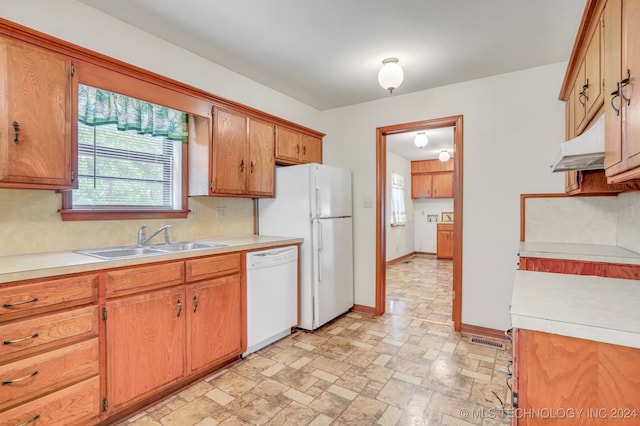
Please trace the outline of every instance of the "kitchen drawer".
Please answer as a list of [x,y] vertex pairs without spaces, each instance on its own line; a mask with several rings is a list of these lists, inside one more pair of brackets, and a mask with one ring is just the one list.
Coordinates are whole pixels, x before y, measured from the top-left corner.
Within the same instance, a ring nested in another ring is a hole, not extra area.
[[98,306],[89,306],[57,313],[42,315],[38,317],[15,321],[0,325],[0,363],[41,350],[45,350],[52,347],[84,338],[97,337],[99,320]]
[[229,275],[240,272],[241,262],[240,253],[234,253],[232,254],[221,255],[198,259],[190,260],[186,261],[186,278],[187,282],[191,282],[206,279]]
[[172,262],[167,263],[108,271],[105,275],[107,297],[111,297],[124,295],[182,284],[184,281],[184,262]]
[[0,379],[2,390],[2,397],[0,401],[0,410],[5,409],[79,381],[99,374],[99,350],[98,337],[87,341],[9,363],[0,366]]
[[0,412],[0,426],[9,425],[13,426],[22,425],[70,426],[95,424],[100,408],[100,381],[98,376],[87,380],[4,412]]
[[96,301],[98,296],[98,273],[58,279],[51,279],[44,281],[4,285],[0,286],[0,323],[14,319],[66,307],[75,306]]

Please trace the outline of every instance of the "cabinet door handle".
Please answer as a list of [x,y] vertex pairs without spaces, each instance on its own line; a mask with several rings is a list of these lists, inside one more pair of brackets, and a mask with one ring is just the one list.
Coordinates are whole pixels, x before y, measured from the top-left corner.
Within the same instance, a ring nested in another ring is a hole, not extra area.
[[194,307],[193,312],[195,313],[197,311],[198,307],[198,300],[197,296],[194,295],[193,298]]
[[20,132],[19,128],[19,124],[17,121],[13,121],[12,125],[14,130],[15,136],[13,142],[16,144],[20,143],[19,142],[19,132]]
[[629,85],[630,81],[630,71],[628,68],[627,73],[627,77],[620,82],[619,85],[619,95],[627,102],[627,106],[631,105],[630,104],[630,98],[631,97],[627,98],[624,93],[624,88]]
[[303,155],[306,155],[306,145],[303,145]]
[[8,385],[22,381],[35,376],[39,373],[35,370],[27,375],[16,379],[3,380],[1,384],[2,384],[2,386]]
[[5,303],[3,304],[3,308],[13,308],[13,307],[36,302],[39,300],[36,296],[35,298],[25,301],[20,302],[16,302],[10,303],[12,302]]
[[40,414],[37,414],[35,415],[26,421],[15,426],[26,426],[36,421],[41,417]]
[[296,146],[296,154],[299,154],[300,152],[300,146],[298,143]]
[[620,110],[620,108],[615,107],[614,101],[620,94],[620,83],[619,81],[616,85],[617,89],[609,94],[612,96],[610,100],[610,104],[616,114],[616,116],[619,116]]
[[250,163],[250,173],[252,173],[253,175],[254,169],[254,163],[252,160]]
[[589,97],[587,91],[589,87],[589,81],[588,78],[585,85],[583,85],[582,92],[581,92],[585,98],[586,101],[590,100],[589,99]]
[[241,172],[244,172],[244,160],[241,160],[240,167]]
[[581,99],[586,96],[584,93],[584,88],[583,91],[579,92],[579,96],[578,99],[580,104],[584,107],[586,106],[586,102]]
[[176,306],[177,304],[177,317],[180,317],[182,309],[182,304],[180,300],[181,299],[177,299]]
[[36,338],[40,335],[37,333],[35,333],[31,335],[23,338],[11,340],[5,340],[3,341],[3,345],[8,345],[17,343],[32,339]]

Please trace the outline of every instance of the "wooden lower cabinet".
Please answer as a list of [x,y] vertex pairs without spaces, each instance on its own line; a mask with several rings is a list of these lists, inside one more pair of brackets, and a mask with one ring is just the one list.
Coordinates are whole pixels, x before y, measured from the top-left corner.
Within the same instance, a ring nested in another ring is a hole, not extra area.
[[[516,329],[513,347],[515,380],[514,389],[517,393],[517,407],[513,410],[512,425],[550,425],[554,424],[591,425],[636,425],[640,423],[640,349],[575,338],[530,330]],[[572,418],[557,418],[569,410],[576,415]]]
[[187,300],[189,304],[189,309],[187,320],[190,371],[196,371],[234,356],[242,352],[242,342],[241,279],[240,274],[201,282],[187,286]]
[[439,259],[453,259],[454,239],[453,223],[437,223],[437,238],[436,257]]
[[164,387],[176,382],[184,376],[185,338],[185,325],[186,309],[183,286],[146,293],[106,302],[107,399],[110,412],[115,411],[132,404]]
[[[118,293],[105,302],[106,358],[106,420],[151,403],[157,395],[162,395],[187,384],[199,375],[204,374],[240,356],[243,351],[243,337],[246,333],[244,317],[246,310],[245,293],[241,269],[241,254],[237,252],[180,261],[126,268],[105,272],[107,297],[115,292],[109,292],[110,281],[126,295],[120,298]],[[128,294],[136,288],[125,284],[137,282],[141,285],[138,293]],[[158,285],[173,284],[169,287],[156,288],[156,280]],[[165,273],[155,274],[156,269]],[[182,278],[176,283],[178,275]]]
[[576,260],[545,258],[520,257],[520,269],[538,272],[546,272],[567,274],[580,275],[591,275],[612,278],[631,279],[640,280],[640,265],[626,264],[618,264],[603,262],[597,262]]
[[100,410],[100,380],[99,375],[86,380],[4,412],[0,412],[0,425],[9,425],[13,426],[24,425],[70,426],[84,426],[97,423],[97,417]]
[[98,303],[98,290],[99,274],[90,273],[0,284],[0,425],[77,425],[96,424],[100,413],[100,357]]

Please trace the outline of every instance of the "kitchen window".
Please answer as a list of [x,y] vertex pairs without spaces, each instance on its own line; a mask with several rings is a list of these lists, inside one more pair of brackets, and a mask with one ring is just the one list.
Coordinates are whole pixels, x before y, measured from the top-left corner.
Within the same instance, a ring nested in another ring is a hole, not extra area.
[[78,146],[78,188],[64,194],[62,214],[64,219],[105,219],[186,217],[186,177],[185,168],[187,152],[185,148],[189,133],[187,129],[187,114],[183,112],[124,95],[90,86],[80,84],[78,88],[78,119],[77,124]]
[[404,183],[404,176],[396,172],[391,171],[391,219],[390,224],[392,227],[405,225],[407,220],[405,204]]

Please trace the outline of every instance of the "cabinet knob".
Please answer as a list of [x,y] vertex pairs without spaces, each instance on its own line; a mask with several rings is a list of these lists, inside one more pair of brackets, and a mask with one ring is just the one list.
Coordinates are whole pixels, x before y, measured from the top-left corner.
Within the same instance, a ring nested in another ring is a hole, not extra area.
[[177,299],[176,306],[177,304],[177,317],[180,317],[182,309],[182,304],[180,299]]

